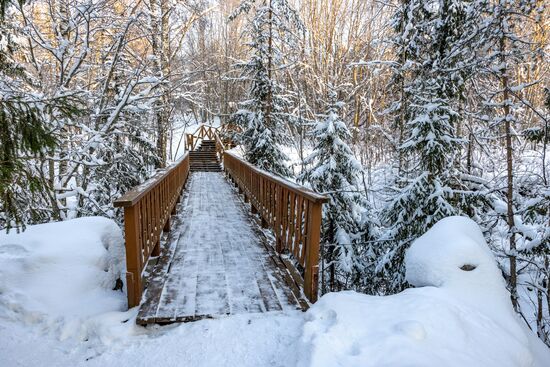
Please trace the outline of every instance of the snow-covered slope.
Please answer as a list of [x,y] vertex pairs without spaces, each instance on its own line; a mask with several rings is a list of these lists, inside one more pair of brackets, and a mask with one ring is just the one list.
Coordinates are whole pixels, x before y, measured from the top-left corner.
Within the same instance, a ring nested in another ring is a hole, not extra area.
[[302,341],[304,348],[312,350],[303,356],[299,365],[320,367],[415,366],[421,367],[434,366],[524,367],[533,366],[544,367],[550,365],[550,352],[522,322],[514,312],[500,272],[478,226],[467,217],[449,217],[439,222],[429,231],[412,245],[406,256],[407,281],[418,288],[409,289],[397,295],[385,297],[375,297],[349,292],[327,294],[307,312]]

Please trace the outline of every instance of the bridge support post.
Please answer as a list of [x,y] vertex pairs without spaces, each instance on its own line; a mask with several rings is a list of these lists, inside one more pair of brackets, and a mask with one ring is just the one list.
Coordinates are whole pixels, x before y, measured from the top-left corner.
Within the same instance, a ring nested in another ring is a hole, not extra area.
[[309,208],[307,228],[308,228],[306,250],[306,254],[305,254],[307,261],[304,274],[304,293],[312,303],[316,302],[318,294],[318,282],[319,260],[320,233],[322,214],[322,203],[316,202],[311,204]]
[[155,257],[160,255],[160,240],[155,246],[151,252],[151,256]]
[[142,290],[141,267],[141,246],[139,242],[140,238],[139,229],[139,205],[134,205],[125,208],[124,213],[126,259],[127,271],[126,275],[128,302],[128,307],[131,308],[139,305],[141,298]]

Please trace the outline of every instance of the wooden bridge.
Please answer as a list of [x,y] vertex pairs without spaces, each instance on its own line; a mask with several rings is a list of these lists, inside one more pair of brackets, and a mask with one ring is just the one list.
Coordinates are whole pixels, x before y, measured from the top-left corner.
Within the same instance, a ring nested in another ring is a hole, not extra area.
[[149,180],[133,189],[114,202],[115,207],[124,207],[128,307],[140,306],[136,323],[142,324],[189,321],[226,315],[300,309],[304,310],[317,299],[319,248],[322,203],[326,201],[325,197],[253,166],[228,150],[214,127],[202,125],[194,133],[185,135],[188,153],[170,167],[160,170]]

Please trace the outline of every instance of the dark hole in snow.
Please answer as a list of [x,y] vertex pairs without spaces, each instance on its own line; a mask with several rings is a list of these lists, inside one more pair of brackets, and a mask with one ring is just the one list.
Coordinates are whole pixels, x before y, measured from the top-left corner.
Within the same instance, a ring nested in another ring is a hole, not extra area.
[[477,268],[475,267],[477,266],[469,264],[465,264],[459,268],[464,271],[471,271]]
[[116,291],[118,290],[123,291],[123,283],[121,279],[119,278],[117,278],[115,282],[115,284],[112,290]]

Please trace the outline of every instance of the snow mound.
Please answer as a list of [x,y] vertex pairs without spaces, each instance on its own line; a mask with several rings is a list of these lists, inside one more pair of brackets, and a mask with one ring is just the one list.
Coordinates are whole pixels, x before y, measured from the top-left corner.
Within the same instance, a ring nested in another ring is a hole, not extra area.
[[497,308],[499,313],[514,315],[510,302],[510,296],[507,290],[501,272],[491,251],[487,245],[481,230],[475,222],[466,217],[452,216],[443,219],[437,223],[427,232],[416,240],[408,250],[405,257],[406,279],[412,285],[417,287],[432,286],[451,291],[455,296],[459,296],[463,302],[468,302],[479,308],[483,308],[489,314],[494,313]]
[[0,317],[11,321],[42,325],[42,330],[54,330],[60,339],[75,337],[84,340],[99,329],[100,320],[104,319],[109,312],[125,310],[126,298],[122,290],[112,290],[125,271],[123,240],[121,231],[114,221],[98,217],[89,217],[54,223],[31,226],[24,232],[18,234],[14,232],[0,234]]
[[500,286],[504,283],[496,262],[486,243],[482,233],[477,224],[468,218],[462,217],[449,217],[441,220],[422,236],[418,238],[407,252],[405,257],[406,273],[406,279],[410,284],[418,287],[427,286],[459,288],[466,286],[485,287]]
[[307,312],[302,339],[303,347],[310,352],[305,353],[298,366],[330,367],[341,366],[428,367],[432,366],[529,367],[547,367],[550,360],[550,351],[518,318],[514,312],[500,272],[478,226],[466,217],[450,217],[441,221],[415,242],[406,254],[407,280],[419,288],[409,289],[397,295],[382,297],[371,296],[350,292],[331,293],[324,296]]

